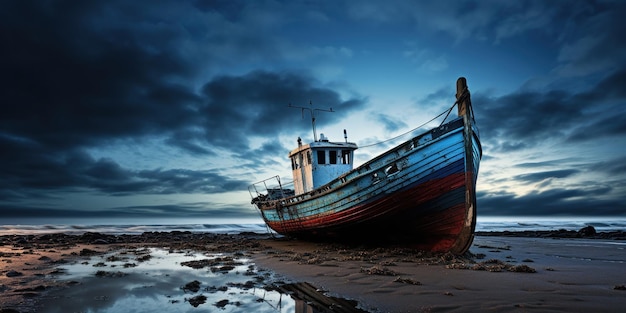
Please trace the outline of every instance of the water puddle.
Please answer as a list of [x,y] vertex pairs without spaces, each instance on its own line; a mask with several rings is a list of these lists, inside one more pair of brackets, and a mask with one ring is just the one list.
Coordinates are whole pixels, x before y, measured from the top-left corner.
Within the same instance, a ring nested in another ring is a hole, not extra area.
[[285,284],[270,271],[258,269],[250,259],[241,254],[210,254],[182,251],[172,251],[152,248],[148,249],[124,250],[90,256],[70,264],[64,264],[55,271],[57,282],[64,287],[48,292],[42,299],[40,312],[46,313],[75,312],[96,313],[159,312],[259,312],[367,312],[356,308],[356,303],[348,300],[329,297],[308,283]]

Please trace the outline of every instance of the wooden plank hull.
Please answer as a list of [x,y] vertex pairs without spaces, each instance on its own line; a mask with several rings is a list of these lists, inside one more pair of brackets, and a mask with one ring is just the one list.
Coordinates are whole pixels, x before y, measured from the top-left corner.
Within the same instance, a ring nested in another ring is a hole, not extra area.
[[463,254],[469,247],[473,239],[476,216],[475,185],[482,153],[478,133],[468,117],[464,116],[418,136],[402,144],[311,192],[276,200],[254,201],[268,226],[280,234],[308,239],[393,243],[408,245],[431,251],[450,251]]

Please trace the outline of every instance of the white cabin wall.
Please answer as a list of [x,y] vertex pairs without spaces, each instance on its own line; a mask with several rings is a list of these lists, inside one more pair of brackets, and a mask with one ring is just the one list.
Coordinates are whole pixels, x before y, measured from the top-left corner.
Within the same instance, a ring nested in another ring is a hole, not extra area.
[[314,188],[313,183],[312,164],[308,162],[307,154],[311,150],[305,150],[300,152],[296,155],[291,157],[295,157],[295,164],[292,159],[292,173],[294,181],[294,191],[296,195],[304,193],[310,191]]

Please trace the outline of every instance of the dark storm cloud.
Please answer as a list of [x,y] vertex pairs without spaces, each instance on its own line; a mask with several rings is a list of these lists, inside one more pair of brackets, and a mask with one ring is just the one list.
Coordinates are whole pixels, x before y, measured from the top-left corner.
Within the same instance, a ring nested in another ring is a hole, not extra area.
[[623,215],[623,204],[618,200],[606,200],[601,197],[612,190],[608,187],[600,187],[586,190],[582,189],[561,189],[557,188],[542,192],[535,192],[522,196],[516,196],[512,194],[487,195],[479,191],[478,198],[479,215],[501,215],[521,216],[558,215]]
[[177,131],[164,142],[169,145],[173,146],[185,151],[186,153],[198,156],[214,156],[217,154],[215,152],[207,148],[205,145],[203,146],[204,140],[198,140],[201,138],[205,138],[203,131],[194,130],[186,129],[188,130],[181,130]]
[[3,178],[0,182],[0,200],[33,199],[46,199],[59,192],[81,191],[85,188],[112,195],[159,194],[190,193],[205,193],[220,192],[245,189],[249,182],[222,175],[214,171],[207,170],[203,171],[194,170],[174,169],[164,170],[160,169],[139,171],[123,168],[111,159],[95,159],[85,152],[77,151],[67,151],[50,156],[45,150],[29,149],[14,142],[0,141],[1,146],[8,148],[12,151],[0,168]]
[[595,139],[604,137],[621,136],[626,136],[626,112],[618,112],[615,116],[608,117],[594,121],[589,125],[575,129],[569,137],[567,141],[577,142]]
[[[605,161],[596,163],[589,165],[588,169],[591,171],[599,171],[607,174],[614,175],[621,175],[626,174],[626,157],[618,157]],[[623,183],[626,185],[626,182]]]
[[624,106],[626,103],[626,91],[624,87],[626,84],[626,69],[621,68],[601,81],[597,86],[591,90],[580,94],[578,99],[583,103],[604,105],[606,115],[592,120],[573,130],[567,139],[571,142],[577,142],[606,137],[621,136],[626,135],[626,110]]
[[[329,124],[344,117],[348,113],[363,106],[365,101],[361,99],[342,100],[339,94],[331,89],[322,87],[311,77],[299,73],[256,71],[243,76],[225,76],[217,77],[203,87],[203,95],[207,100],[206,104],[200,110],[202,116],[206,117],[203,127],[206,131],[206,136],[211,138],[212,143],[220,146],[229,147],[242,144],[247,145],[249,135],[268,136],[273,137],[281,133],[289,133],[295,131],[302,131],[310,126],[306,123],[293,123],[300,114],[299,109],[288,108],[288,104],[307,108],[312,100],[312,108],[332,109],[341,113],[327,113],[323,119],[317,119],[317,125]],[[310,119],[310,112],[305,112],[305,118]],[[315,115],[325,114],[316,110]]]
[[566,159],[559,159],[546,161],[538,162],[528,162],[517,164],[516,163],[515,167],[524,168],[534,168],[551,167],[560,166],[565,163],[573,160],[568,158]]
[[556,69],[558,73],[578,79],[582,76],[613,70],[617,65],[626,63],[626,43],[623,39],[623,35],[626,30],[626,25],[623,21],[624,12],[626,12],[626,3],[622,1],[579,1],[566,10],[572,13],[554,21],[562,21],[563,31],[559,39],[564,43],[558,56],[561,65]]
[[[488,142],[496,143],[495,148],[501,151],[513,151],[525,148],[531,147],[548,139],[555,138],[562,140],[578,141],[602,138],[608,136],[618,136],[626,134],[624,123],[626,116],[624,105],[626,101],[626,93],[623,89],[626,84],[626,70],[620,69],[594,85],[587,91],[575,92],[559,90],[541,91],[520,91],[498,97],[489,97],[483,94],[474,95],[473,101],[483,135]],[[506,141],[500,140],[506,137]]]
[[567,169],[565,170],[558,170],[532,173],[517,175],[512,179],[516,180],[521,181],[529,183],[533,183],[540,182],[544,180],[554,178],[558,179],[561,178],[565,178],[579,173],[579,170]]
[[135,175],[140,178],[157,183],[149,186],[158,193],[166,194],[171,193],[191,193],[198,192],[208,194],[217,192],[221,192],[244,189],[248,186],[249,182],[245,180],[239,180],[220,175],[212,171],[199,171],[176,169],[164,170],[156,169],[158,170],[140,171]]
[[[213,95],[217,99],[210,99],[209,110],[198,112],[199,107],[207,102],[191,88],[201,69],[223,63],[228,59],[235,62],[255,52],[258,58],[268,53],[263,35],[258,28],[236,27],[220,12],[220,5],[230,7],[234,4],[218,2],[186,2],[135,3],[98,1],[84,2],[49,1],[45,4],[26,2],[5,3],[0,11],[0,36],[5,44],[1,53],[3,113],[0,117],[0,133],[31,139],[44,146],[62,149],[80,146],[93,146],[106,141],[155,134],[172,134],[167,143],[194,154],[211,154],[210,150],[201,145],[214,139],[219,143],[226,139],[210,134],[198,143],[197,127],[235,126],[231,123],[223,125],[212,120],[220,120],[221,105],[239,105],[245,111],[248,104],[220,98],[234,95]],[[297,101],[295,94],[307,98],[321,95],[320,102],[337,103],[330,91],[321,89],[316,92],[300,92],[299,86],[312,91],[309,79],[293,73],[293,79],[289,100],[279,95],[273,99],[267,93],[261,104],[287,105],[288,101]],[[244,94],[249,91],[227,86],[237,80],[232,76],[230,81],[209,83],[237,93],[238,101],[246,101]],[[205,16],[193,10],[200,7],[211,10]],[[260,124],[258,130],[266,134],[274,131]],[[232,123],[231,111],[225,108],[225,119]],[[249,84],[257,83],[254,77],[248,76]],[[198,48],[203,46],[212,47],[211,52]],[[207,118],[199,113],[212,113]],[[223,127],[214,132],[225,131]],[[267,108],[259,108],[258,113]]]
[[[598,2],[574,1],[571,6],[556,9],[550,5],[541,16],[554,17],[544,30],[559,33],[558,40],[559,45],[558,66],[551,71],[557,76],[553,83],[532,89],[522,88],[517,92],[497,97],[491,97],[485,94],[474,94],[475,109],[484,135],[488,142],[498,142],[491,147],[503,152],[528,148],[547,139],[566,140],[573,143],[626,134],[624,104],[626,100],[626,71],[623,66],[626,62],[626,43],[623,39],[626,23],[623,23],[623,14],[626,10],[625,3],[617,1]],[[531,2],[531,7],[539,8],[545,6],[545,2]]]
[[546,139],[561,135],[563,130],[583,121],[583,115],[582,111],[586,106],[580,102],[572,101],[572,97],[565,92],[555,91],[550,91],[545,93],[533,92],[520,92],[496,98],[487,98],[480,95],[474,96],[473,103],[476,103],[475,108],[477,118],[483,131],[482,135],[486,137],[488,142],[496,142],[492,139],[507,138],[507,141],[501,144],[500,149],[514,150],[534,145],[534,141],[539,143]]
[[96,2],[82,3],[69,3],[51,2],[46,6],[29,7],[25,2],[15,2],[13,8],[3,10],[1,36],[6,45],[2,52],[2,91],[5,111],[0,118],[0,132],[33,138],[45,146],[63,148],[90,144],[113,137],[143,135],[160,129],[177,128],[189,119],[190,114],[188,106],[198,99],[188,88],[173,82],[178,77],[183,77],[191,74],[193,67],[174,51],[174,47],[160,42],[171,42],[176,34],[170,32],[99,24],[97,20],[105,13],[105,8]]
[[[24,199],[35,195],[39,198],[49,197],[53,192],[92,190],[112,195],[190,193],[199,192],[207,193],[243,189],[247,183],[215,172],[180,169],[133,170],[120,166],[116,159],[93,159],[85,150],[122,142],[141,142],[144,138],[158,136],[164,138],[163,143],[194,156],[215,156],[215,146],[236,155],[245,155],[248,150],[247,137],[251,134],[276,138],[282,132],[306,128],[293,122],[300,112],[286,108],[289,102],[303,106],[311,99],[317,105],[347,112],[363,105],[363,100],[342,100],[337,92],[324,86],[309,75],[293,72],[256,71],[242,76],[220,76],[208,81],[200,92],[193,89],[202,70],[222,63],[233,64],[256,53],[257,57],[270,52],[259,27],[234,26],[231,19],[244,19],[247,14],[233,14],[239,9],[220,11],[220,5],[232,7],[230,2],[139,2],[91,1],[87,2],[51,1],[44,3],[17,1],[3,4],[0,10],[0,38],[4,43],[0,54],[2,109],[0,116],[0,174],[0,199]],[[334,114],[327,117],[321,123],[329,123],[345,115]],[[198,47],[211,46],[212,52]]]
[[19,206],[3,205],[1,215],[8,218],[23,217],[53,217],[57,218],[72,217],[85,217],[92,218],[96,217],[117,218],[144,218],[147,216],[172,217],[190,217],[207,218],[207,209],[211,209],[212,216],[240,218],[249,218],[258,217],[258,213],[249,208],[235,207],[228,207],[216,208],[215,204],[207,202],[201,202],[199,203],[182,203],[175,205],[166,205],[114,207],[97,210],[91,210],[55,209],[32,206]]
[[[584,23],[586,27],[598,31],[620,22],[620,8],[624,5],[619,1],[587,1],[583,0],[559,1],[524,0],[511,2],[504,1],[445,0],[425,2],[421,1],[399,0],[392,5],[378,1],[346,1],[347,15],[356,21],[364,20],[369,23],[384,24],[393,24],[407,22],[419,33],[426,33],[431,36],[439,36],[443,34],[452,37],[456,43],[472,40],[487,41],[497,44],[525,33],[532,32],[546,34],[568,40],[561,36]],[[615,55],[610,51],[600,51],[605,55]]]
[[[291,149],[274,140],[269,140],[261,145],[261,146],[255,149],[242,150],[235,154],[235,157],[243,162],[237,166],[240,168],[246,168],[254,170],[258,170],[260,168],[276,165],[284,166],[288,153]],[[262,156],[276,156],[275,158],[269,157],[259,157]],[[297,143],[296,139],[294,138],[294,147]]]

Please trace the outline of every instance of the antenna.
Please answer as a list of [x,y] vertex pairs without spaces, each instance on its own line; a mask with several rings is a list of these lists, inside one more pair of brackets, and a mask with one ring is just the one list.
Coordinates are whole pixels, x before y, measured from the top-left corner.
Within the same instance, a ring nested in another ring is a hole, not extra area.
[[302,113],[302,117],[304,118],[304,111],[307,110],[311,113],[312,126],[314,138],[314,141],[317,142],[317,138],[315,122],[315,116],[314,112],[316,111],[331,112],[336,112],[331,108],[327,109],[329,110],[317,108],[313,108],[312,102],[310,99],[310,107],[305,107],[293,106],[290,102],[289,107],[294,108],[300,108]]

